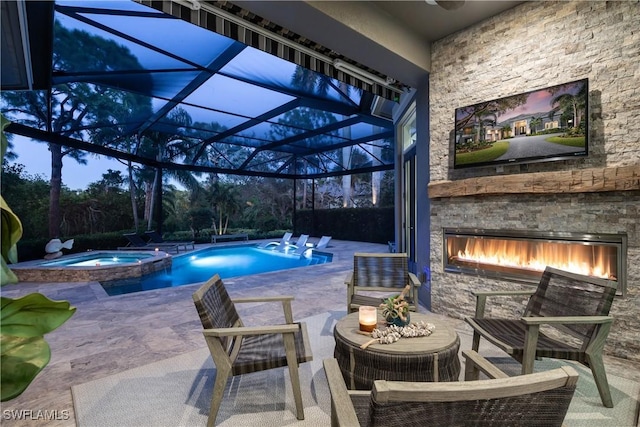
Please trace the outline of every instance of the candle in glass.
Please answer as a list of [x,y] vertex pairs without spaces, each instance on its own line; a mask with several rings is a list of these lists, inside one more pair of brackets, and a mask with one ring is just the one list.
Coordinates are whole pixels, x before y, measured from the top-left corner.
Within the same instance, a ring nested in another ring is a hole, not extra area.
[[370,306],[359,306],[359,329],[362,331],[371,332],[376,328],[377,322],[377,311],[376,307]]

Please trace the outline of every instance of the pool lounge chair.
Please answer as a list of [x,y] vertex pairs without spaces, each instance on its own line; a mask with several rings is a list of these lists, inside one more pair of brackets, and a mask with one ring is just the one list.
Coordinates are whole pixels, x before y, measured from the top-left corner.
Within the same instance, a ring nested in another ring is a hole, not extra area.
[[[310,249],[306,246],[309,236],[310,235],[302,234],[298,239],[295,244],[291,244],[279,245],[277,249],[283,252],[285,252],[302,255],[306,249]],[[294,248],[294,251],[287,250],[287,246],[289,248]]]
[[302,256],[304,256],[307,251],[311,251],[313,248],[312,246],[302,245],[304,246],[297,247],[292,253],[292,254]]
[[313,246],[316,249],[323,249],[328,247],[328,244],[332,237],[330,236],[322,236],[318,242],[318,243]]
[[183,246],[185,251],[187,251],[189,246],[193,249],[195,249],[195,241],[165,241],[161,235],[155,230],[151,230],[149,231],[145,231],[145,234],[150,240],[146,243],[151,244],[171,244],[181,246]]
[[176,250],[174,251],[179,254],[179,245],[170,243],[155,243],[151,244],[144,241],[141,236],[135,233],[126,233],[122,235],[130,242],[126,246],[116,248],[119,250],[154,250],[157,248],[165,252]]
[[276,248],[280,247],[284,247],[287,242],[288,244],[290,240],[293,234],[294,233],[288,232],[286,232],[280,240],[279,242],[275,241],[267,242],[261,244],[257,247],[265,249],[273,247]]
[[308,239],[310,235],[306,235],[302,234],[297,240],[295,244],[290,240],[280,243],[272,250],[287,253],[292,253],[290,248],[296,249],[300,246],[305,246]]

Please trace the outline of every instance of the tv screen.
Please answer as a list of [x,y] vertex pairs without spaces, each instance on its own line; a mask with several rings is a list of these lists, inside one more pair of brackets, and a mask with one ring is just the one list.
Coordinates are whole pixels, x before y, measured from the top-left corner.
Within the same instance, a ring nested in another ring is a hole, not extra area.
[[588,155],[588,78],[546,88],[484,102],[455,109],[455,153],[454,168],[459,168],[559,160],[574,157]]

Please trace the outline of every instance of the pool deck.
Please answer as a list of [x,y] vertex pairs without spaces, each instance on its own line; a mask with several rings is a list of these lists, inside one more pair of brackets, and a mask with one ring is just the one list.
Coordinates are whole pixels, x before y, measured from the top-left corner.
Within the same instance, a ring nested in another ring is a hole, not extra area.
[[[191,295],[200,285],[196,284],[109,297],[98,282],[54,283],[23,283],[2,287],[2,296],[15,297],[38,291],[55,300],[68,300],[77,310],[73,317],[58,329],[45,336],[52,349],[52,360],[22,395],[2,405],[3,410],[68,410],[72,414],[70,420],[48,421],[46,426],[76,426],[70,386],[83,383],[205,347],[201,326]],[[332,240],[326,251],[333,253],[333,262],[325,264],[235,278],[224,280],[231,297],[266,295],[295,295],[293,304],[294,318],[298,319],[330,311],[344,312],[346,308],[346,290],[344,280],[353,267],[353,252],[388,252],[388,245]],[[238,308],[243,321],[249,325],[270,321],[273,304],[244,304]],[[605,360],[607,372],[636,381],[640,381],[640,365],[606,356]],[[3,421],[4,426],[34,426],[33,421]],[[459,330],[468,330],[462,319],[445,318]],[[238,243],[216,243],[216,247]]]

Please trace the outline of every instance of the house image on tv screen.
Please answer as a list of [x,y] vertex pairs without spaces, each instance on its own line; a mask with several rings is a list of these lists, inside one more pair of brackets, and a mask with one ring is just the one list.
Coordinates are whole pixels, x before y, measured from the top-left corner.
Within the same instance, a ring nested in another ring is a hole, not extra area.
[[455,167],[483,166],[504,163],[521,163],[539,161],[557,160],[569,157],[584,156],[588,154],[588,79],[572,82],[455,109]]

